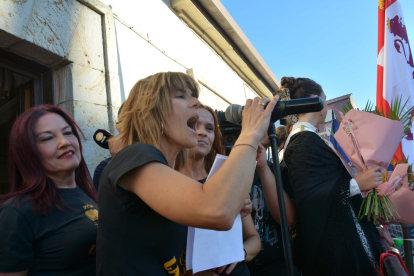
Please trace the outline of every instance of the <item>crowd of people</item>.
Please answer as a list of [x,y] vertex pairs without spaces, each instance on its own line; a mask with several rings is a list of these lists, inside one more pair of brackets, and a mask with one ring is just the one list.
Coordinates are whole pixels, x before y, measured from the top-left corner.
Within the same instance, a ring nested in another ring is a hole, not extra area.
[[[270,142],[267,134],[271,113],[280,97],[248,99],[245,104],[241,132],[226,162],[212,177],[206,179],[216,155],[224,153],[218,119],[212,108],[202,104],[198,99],[199,89],[196,81],[186,74],[175,72],[156,73],[137,82],[119,111],[117,127],[119,134],[109,142],[111,157],[105,160],[97,167],[92,181],[82,151],[82,131],[73,119],[61,107],[46,105],[31,108],[17,118],[10,133],[9,156],[10,193],[0,197],[0,276],[40,275],[193,275],[185,266],[187,226],[224,231],[230,230],[238,214],[242,216],[244,261],[196,273],[195,275],[288,275],[282,243],[279,210],[273,166],[265,154]],[[387,236],[365,218],[359,221],[356,216],[362,201],[361,192],[372,189],[382,182],[380,170],[376,168],[356,175],[349,171],[334,149],[316,133],[317,126],[324,122],[327,110],[325,93],[320,85],[310,79],[285,77],[280,81],[283,88],[289,91],[291,99],[321,97],[326,105],[320,112],[300,114],[296,123],[277,129],[282,163],[282,171],[287,220],[290,227],[294,265],[294,275],[380,275],[380,238]]]

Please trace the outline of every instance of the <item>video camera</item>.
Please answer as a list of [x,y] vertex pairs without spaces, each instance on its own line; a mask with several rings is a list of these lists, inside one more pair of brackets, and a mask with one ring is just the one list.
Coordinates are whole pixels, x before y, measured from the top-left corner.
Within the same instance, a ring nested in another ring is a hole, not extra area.
[[226,155],[230,155],[229,154],[235,142],[238,138],[241,132],[242,126],[241,124],[237,124],[227,121],[224,110],[222,111],[215,110],[216,116],[217,114],[220,130],[221,131],[223,138],[222,143],[225,149]]

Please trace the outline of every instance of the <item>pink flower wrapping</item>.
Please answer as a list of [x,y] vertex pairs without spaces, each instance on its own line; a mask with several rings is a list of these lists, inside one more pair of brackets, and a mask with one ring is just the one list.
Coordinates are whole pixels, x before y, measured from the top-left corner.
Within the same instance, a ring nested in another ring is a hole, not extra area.
[[[361,172],[368,170],[377,166],[381,166],[382,174],[386,172],[390,162],[392,159],[404,134],[404,127],[401,122],[367,112],[353,109],[348,112],[345,117],[341,112],[342,121],[340,126],[334,137],[345,153],[353,165]],[[408,182],[407,175],[408,165],[398,167],[398,171],[392,174],[385,183],[381,184],[373,191],[361,191],[364,198],[358,216],[361,219],[365,216],[375,224],[377,218],[382,217],[389,222],[389,217],[393,220],[404,219],[399,214],[399,210],[396,203],[401,200],[396,198],[393,200],[390,196],[402,189],[403,171],[405,168],[406,185],[408,189]],[[409,195],[402,196],[407,197],[414,196],[411,192]],[[407,206],[403,205],[401,210],[405,210]],[[414,209],[409,210],[414,212]]]
[[[364,168],[370,169],[378,165],[385,171],[388,167],[391,160],[395,153],[404,134],[403,123],[377,115],[363,111],[352,109],[344,117],[337,132],[335,133],[334,137],[354,166],[361,172],[367,170]],[[355,148],[358,148],[361,156],[363,160],[361,161]],[[354,146],[352,135],[356,138],[357,145]]]
[[395,168],[390,178],[389,179],[388,183],[397,178],[402,178],[402,186],[396,189],[393,193],[389,195],[390,200],[391,200],[397,209],[400,216],[400,218],[396,215],[396,211],[392,210],[393,216],[394,214],[395,220],[394,221],[406,223],[414,226],[414,192],[410,190],[408,183],[408,176],[407,171],[410,164],[398,164]]

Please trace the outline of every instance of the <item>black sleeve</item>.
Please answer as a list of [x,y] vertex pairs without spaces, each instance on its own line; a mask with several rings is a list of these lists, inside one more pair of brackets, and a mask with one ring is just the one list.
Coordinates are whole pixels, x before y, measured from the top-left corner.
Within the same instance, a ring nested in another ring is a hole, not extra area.
[[168,162],[162,152],[155,147],[149,144],[143,143],[138,143],[127,147],[120,151],[112,160],[105,170],[107,173],[107,178],[113,187],[115,187],[119,179],[125,174],[134,169],[144,165],[151,162],[159,162],[169,166]]
[[96,191],[98,191],[99,183],[101,175],[101,174],[109,162],[112,158],[109,158],[102,161],[101,162],[96,168],[93,177],[93,183],[96,189]]
[[32,229],[25,217],[17,210],[12,206],[4,204],[0,208],[0,272],[17,272],[29,269],[34,265],[34,248],[33,250],[34,237]]

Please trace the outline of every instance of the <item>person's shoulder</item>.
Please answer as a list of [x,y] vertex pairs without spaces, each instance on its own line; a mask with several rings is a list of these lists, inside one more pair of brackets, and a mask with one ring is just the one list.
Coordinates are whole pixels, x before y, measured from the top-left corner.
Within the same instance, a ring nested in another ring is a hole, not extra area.
[[144,143],[136,143],[131,145],[130,145],[122,149],[116,156],[123,156],[139,154],[139,155],[158,154],[164,156],[160,150],[154,146],[150,144]]
[[142,166],[148,163],[153,162],[158,162],[163,164],[169,166],[168,162],[162,152],[154,146],[149,144],[143,143],[137,143],[126,147],[116,154],[109,163],[104,170],[101,177],[100,182],[101,183],[103,179],[109,179],[111,183],[116,184],[120,177],[126,173],[134,169]]
[[28,194],[20,199],[17,197],[10,198],[0,205],[0,212],[5,213],[18,213],[24,216],[25,217],[30,217],[32,216],[34,212],[32,208],[32,203]]
[[293,156],[300,155],[307,153],[317,154],[320,150],[325,148],[326,146],[324,141],[317,133],[309,131],[302,131],[292,136],[284,154],[284,159],[285,161]]
[[112,159],[112,157],[109,157],[109,158],[102,160],[98,165],[95,170],[95,172],[99,171],[99,172],[103,170]]
[[298,133],[293,135],[290,140],[286,149],[286,151],[287,151],[293,147],[299,146],[302,147],[308,147],[314,145],[324,144],[324,142],[322,138],[316,133],[311,131],[302,131]]
[[301,131],[295,134],[291,137],[291,141],[298,139],[321,139],[321,137],[316,133],[312,131]]
[[128,162],[132,162],[136,161],[139,163],[145,163],[153,161],[157,161],[169,165],[163,153],[159,149],[154,146],[150,144],[144,143],[136,143],[122,149],[112,160],[111,163],[117,163],[121,162],[123,163]]

